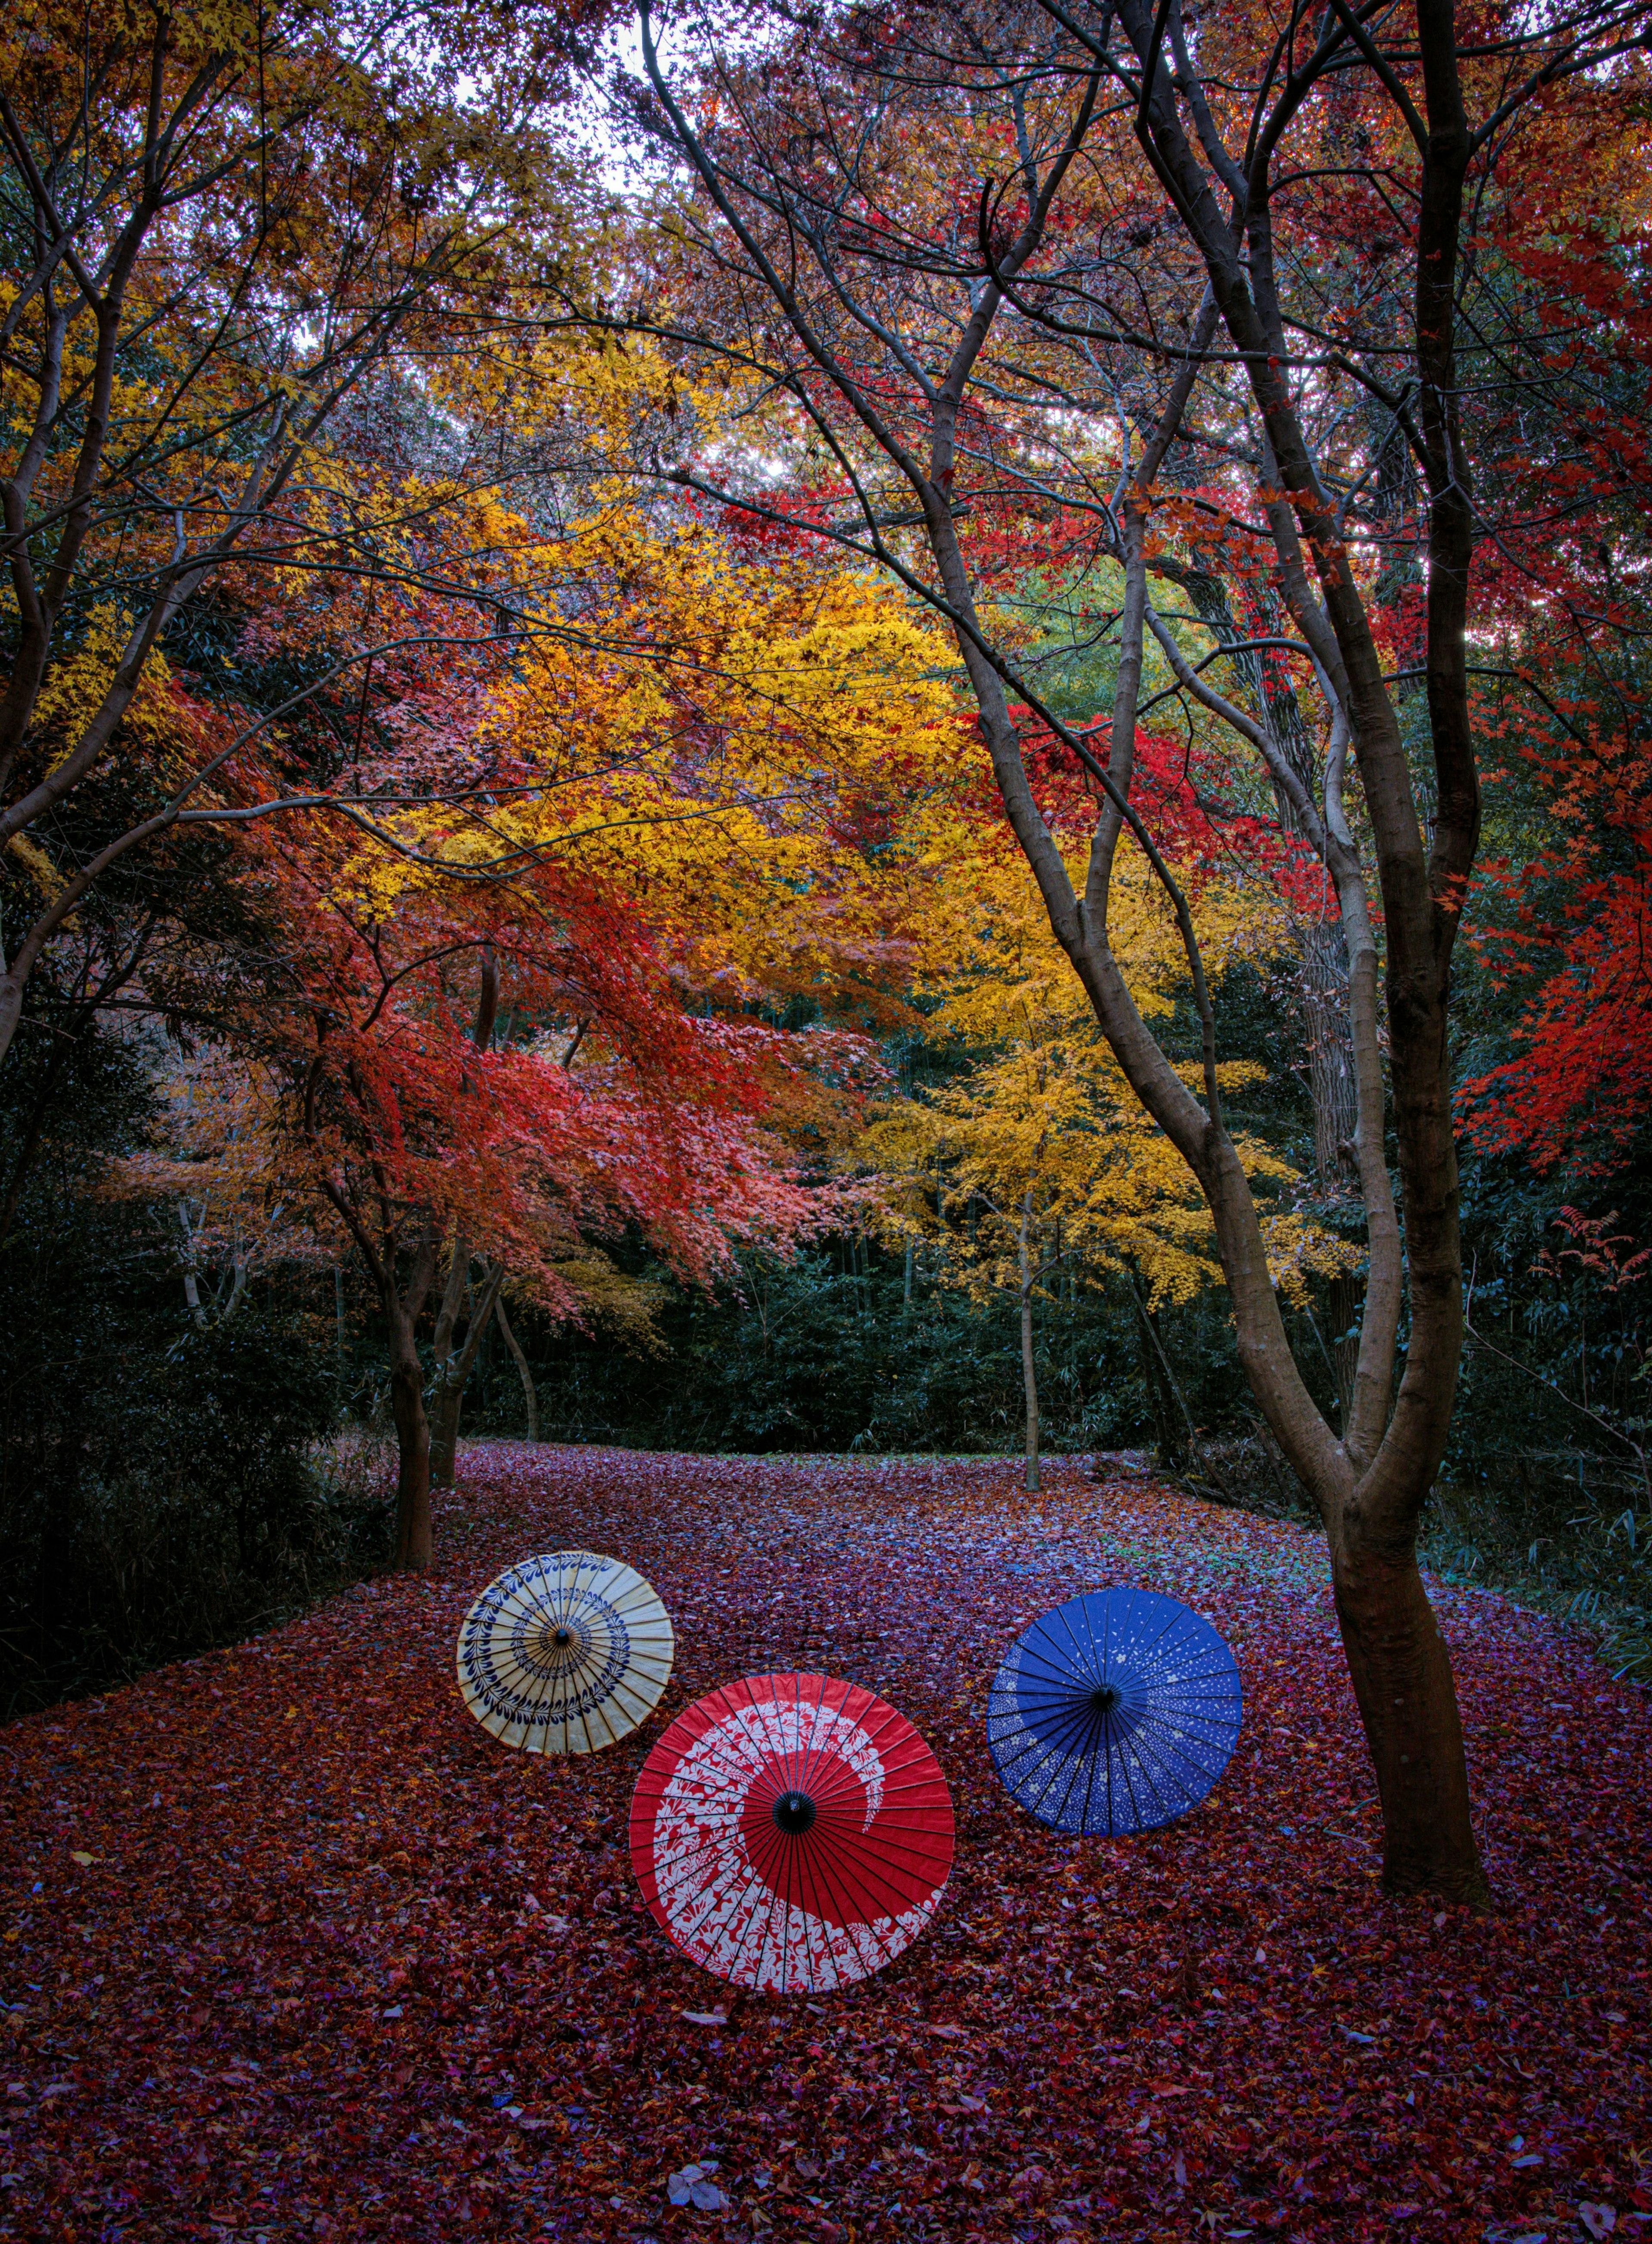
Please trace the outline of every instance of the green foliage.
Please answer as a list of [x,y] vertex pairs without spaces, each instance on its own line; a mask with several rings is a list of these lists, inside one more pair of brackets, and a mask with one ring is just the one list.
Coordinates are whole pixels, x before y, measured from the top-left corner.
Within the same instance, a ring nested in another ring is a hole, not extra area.
[[[793,1263],[750,1266],[743,1300],[712,1303],[674,1289],[658,1323],[666,1352],[654,1357],[627,1355],[603,1336],[552,1330],[529,1315],[516,1320],[534,1372],[546,1438],[696,1450],[999,1453],[1017,1447],[1023,1413],[1017,1306],[1003,1299],[979,1305],[916,1274],[909,1303],[904,1257],[846,1239],[801,1254]],[[1156,1421],[1134,1318],[1122,1284],[1100,1290],[1073,1287],[1037,1304],[1034,1332],[1046,1446],[1066,1452],[1133,1447],[1155,1439]],[[1195,1414],[1207,1424],[1236,1409],[1243,1382],[1217,1301],[1165,1312],[1160,1322]],[[498,1349],[484,1361],[467,1426],[519,1434],[523,1403],[514,1368]]]

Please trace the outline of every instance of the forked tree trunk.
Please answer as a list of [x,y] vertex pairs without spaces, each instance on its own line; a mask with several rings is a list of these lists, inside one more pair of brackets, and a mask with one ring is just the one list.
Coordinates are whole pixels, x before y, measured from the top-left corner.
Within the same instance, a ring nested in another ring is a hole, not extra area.
[[[799,201],[818,207],[816,177],[794,188],[784,153],[767,145],[743,174],[701,140],[664,79],[645,1],[640,17],[644,63],[663,112],[742,257],[800,342],[798,382],[821,373],[911,488],[1007,815],[1065,950],[1124,1076],[1196,1179],[1211,1213],[1245,1374],[1276,1438],[1318,1506],[1330,1548],[1338,1610],[1383,1802],[1385,1885],[1483,1904],[1487,1890],[1471,1826],[1466,1764],[1451,1668],[1415,1567],[1416,1523],[1448,1437],[1462,1338],[1461,1269],[1446,1035],[1450,956],[1478,837],[1479,793],[1466,690],[1466,605],[1474,519],[1458,412],[1453,296],[1469,143],[1458,78],[1451,0],[1417,0],[1416,25],[1427,129],[1417,207],[1415,407],[1428,483],[1427,680],[1436,801],[1428,836],[1418,816],[1406,749],[1337,510],[1317,469],[1299,415],[1293,355],[1275,293],[1269,168],[1277,133],[1261,134],[1241,161],[1211,145],[1219,130],[1200,93],[1196,147],[1178,105],[1198,64],[1166,44],[1167,13],[1145,0],[1115,0],[1096,26],[1046,0],[1050,20],[1090,50],[1067,133],[1040,166],[1026,159],[1027,197],[1012,233],[967,293],[944,366],[923,375],[925,441],[884,415],[877,383],[835,348],[829,323],[854,296],[811,225],[803,227],[832,284],[816,302],[794,255]],[[1188,902],[1131,803],[1145,625],[1152,627],[1180,684],[1212,703],[1146,597],[1154,489],[1219,321],[1254,393],[1262,453],[1256,504],[1273,531],[1283,598],[1331,699],[1334,721],[1322,808],[1260,724],[1223,700],[1218,713],[1256,747],[1336,882],[1346,943],[1357,1111],[1356,1146],[1371,1271],[1349,1419],[1337,1438],[1294,1362],[1242,1160],[1222,1120],[1213,1017]],[[960,419],[1005,292],[1027,275],[1068,168],[1080,161],[1104,88],[1117,78],[1116,25],[1141,84],[1135,129],[1204,265],[1209,284],[1161,417],[1114,503],[1124,594],[1107,769],[984,628],[954,513]],[[1204,1047],[1202,1107],[1137,1009],[1107,931],[1114,851],[1128,821],[1181,926]],[[1031,786],[1013,697],[1106,786],[1081,896]],[[1378,957],[1358,853],[1344,817],[1341,774],[1350,747],[1357,764],[1383,896],[1394,1125],[1406,1219],[1402,1242],[1383,1153],[1383,1086],[1377,1019]],[[1412,1335],[1397,1397],[1393,1342],[1408,1274]],[[907,345],[890,343],[887,369],[911,379]],[[1277,132],[1295,94],[1277,92]],[[870,328],[853,328],[857,360]]]
[[433,1350],[435,1373],[431,1411],[431,1475],[433,1485],[444,1488],[452,1486],[463,1386],[453,1356],[454,1334],[468,1281],[471,1254],[462,1230],[454,1236],[447,1281],[436,1320]]
[[397,1274],[397,1239],[394,1225],[386,1221],[376,1240],[349,1196],[335,1179],[323,1177],[322,1187],[355,1240],[378,1293],[384,1321],[390,1373],[390,1400],[398,1446],[398,1464],[395,1563],[397,1567],[427,1567],[432,1558],[429,1426],[423,1402],[423,1376],[416,1342],[416,1326],[433,1281],[440,1245],[440,1229],[434,1217],[426,1216],[404,1288]]

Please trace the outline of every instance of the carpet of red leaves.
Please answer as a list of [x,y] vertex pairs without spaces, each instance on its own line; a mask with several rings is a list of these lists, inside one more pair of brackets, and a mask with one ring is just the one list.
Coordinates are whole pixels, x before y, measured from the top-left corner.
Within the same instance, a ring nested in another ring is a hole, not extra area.
[[[28,2239],[1470,2239],[1652,2237],[1648,2080],[1647,1703],[1545,1623],[1489,1595],[1439,1594],[1464,1700],[1495,1913],[1482,1918],[1379,1895],[1372,1788],[1332,1621],[1323,1555],[1305,1531],[1175,1497],[1116,1462],[1057,1463],[1042,1498],[1020,1496],[1009,1463],[714,1459],[486,1443],[464,1457],[460,1497],[442,1507],[434,1575],[374,1584],[261,1639],[5,1730],[0,2237]],[[960,1837],[954,1877],[933,1928],[882,1977],[816,2003],[741,1996],[690,1967],[638,1908],[625,1839],[630,1788],[650,1742],[692,1695],[743,1672],[794,1666],[850,1676],[893,1700],[931,1740],[953,1789]],[[1207,1807],[1178,1828],[1126,1842],[1062,1841],[1016,1810],[992,1774],[981,1720],[987,1681],[1017,1626],[1063,1596],[1117,1580],[1172,1592],[1212,1616],[1237,1653],[1248,1703],[1238,1752]],[[657,1717],[606,1757],[560,1765],[508,1752],[480,1730],[457,1696],[452,1646],[467,1600],[508,1559],[563,1543],[620,1552],[652,1577],[674,1614],[679,1665]],[[700,2166],[704,2207],[668,2203],[667,2175]]]

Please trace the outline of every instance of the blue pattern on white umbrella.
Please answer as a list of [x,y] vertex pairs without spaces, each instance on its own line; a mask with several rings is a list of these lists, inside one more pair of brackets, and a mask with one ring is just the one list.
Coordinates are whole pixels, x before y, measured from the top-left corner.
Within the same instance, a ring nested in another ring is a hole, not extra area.
[[1013,1645],[994,1679],[987,1707],[988,1742],[1000,1776],[1014,1798],[1041,1821],[1062,1831],[1121,1835],[1163,1826],[1195,1808],[1218,1781],[1234,1749],[1242,1718],[1242,1689],[1233,1653],[1212,1625],[1175,1599],[1145,1591],[1116,1588],[1076,1598],[1035,1620]]

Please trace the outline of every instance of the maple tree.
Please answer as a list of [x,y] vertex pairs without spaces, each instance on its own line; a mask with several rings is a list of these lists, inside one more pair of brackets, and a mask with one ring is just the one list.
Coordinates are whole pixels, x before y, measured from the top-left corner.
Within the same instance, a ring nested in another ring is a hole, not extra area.
[[[400,488],[413,446],[394,409],[368,431],[366,405],[486,393],[471,371],[501,301],[514,240],[567,247],[562,177],[543,128],[565,73],[577,17],[545,10],[530,27],[507,11],[227,4],[202,13],[147,6],[94,18],[46,0],[26,0],[0,33],[0,183],[8,248],[3,302],[3,545],[13,602],[0,725],[0,862],[6,873],[0,972],[0,1059],[10,1046],[36,965],[111,872],[217,814],[202,794],[232,748],[181,721],[166,682],[179,631],[238,568],[278,605],[342,573],[397,579],[397,530],[517,464],[496,415],[484,463],[450,456],[443,490]],[[477,556],[451,590],[473,599]]]
[[[760,1016],[802,992],[816,1010],[883,1004],[914,954],[926,830],[956,815],[950,768],[956,729],[924,636],[887,595],[841,572],[741,562],[738,537],[691,517],[651,524],[620,499],[552,533],[475,500],[403,538],[409,579],[423,548],[488,551],[493,598],[523,601],[510,633],[482,639],[439,628],[456,599],[448,579],[331,589],[325,613],[219,615],[218,635],[281,653],[301,632],[327,686],[353,652],[370,659],[371,687],[286,696],[274,727],[206,663],[169,679],[169,706],[200,736],[228,742],[202,795],[236,839],[227,878],[249,919],[257,970],[213,997],[226,1034],[267,1085],[279,1189],[325,1235],[349,1234],[375,1288],[388,1341],[399,1452],[397,1558],[427,1563],[431,1430],[416,1327],[436,1308],[437,1474],[450,1478],[460,1397],[505,1281],[557,1317],[624,1315],[625,1287],[594,1242],[633,1226],[676,1274],[706,1285],[729,1270],[731,1239],[782,1250],[837,1203],[839,1186],[805,1181],[792,1140],[829,1138],[867,1059],[861,1042],[824,1027],[782,1032]],[[638,378],[595,368],[620,419],[636,405]],[[463,1342],[454,1334],[474,1259],[484,1272]],[[470,961],[480,967],[480,1005],[460,989]]]
[[1521,1152],[1540,1175],[1563,1163],[1580,1178],[1603,1178],[1629,1154],[1652,1110],[1652,773],[1630,702],[1617,735],[1590,720],[1592,696],[1560,700],[1561,719],[1574,734],[1561,745],[1524,738],[1512,751],[1534,767],[1543,827],[1535,843],[1486,868],[1486,895],[1473,942],[1496,992],[1508,991],[1517,1007],[1504,1039],[1513,1053],[1464,1079],[1457,1094],[1466,1137],[1483,1152]]
[[[812,1199],[748,1114],[761,1110],[761,1031],[689,1021],[665,992],[639,989],[640,965],[572,943],[569,903],[558,898],[564,933],[554,954],[530,950],[506,924],[489,934],[510,1000],[518,1009],[562,1000],[576,983],[592,1054],[577,1079],[535,1038],[484,1051],[443,1010],[441,981],[470,931],[449,914],[364,931],[336,914],[330,943],[293,943],[294,1012],[272,1055],[286,1078],[290,1135],[302,1141],[305,1175],[354,1240],[379,1299],[390,1353],[391,1400],[400,1448],[397,1557],[403,1565],[430,1562],[430,1434],[415,1328],[434,1283],[444,1240],[456,1240],[458,1257],[479,1252],[559,1314],[579,1316],[581,1301],[560,1267],[584,1235],[636,1225],[677,1269],[708,1281],[725,1265],[730,1235],[779,1245],[816,1218]],[[489,1274],[488,1310],[503,1279]],[[703,1195],[714,1177],[715,1206]]]
[[[158,17],[147,47],[112,33],[102,91],[81,100],[65,65],[75,29],[41,18],[58,44],[16,57],[10,154],[51,225],[19,296],[16,400],[34,422],[12,478],[14,578],[24,596],[66,473],[91,510],[61,534],[38,614],[26,605],[9,711],[18,789],[6,813],[8,904],[23,922],[7,970],[8,1036],[30,976],[137,852],[165,863],[179,834],[209,828],[227,839],[213,872],[254,921],[180,970],[137,944],[118,977],[253,1069],[274,1119],[203,1161],[137,1163],[132,1187],[173,1193],[194,1276],[211,1196],[247,1196],[231,1172],[256,1142],[315,1221],[316,1193],[364,1257],[386,1319],[401,1454],[399,1552],[415,1564],[428,1551],[428,1429],[415,1327],[445,1251],[450,1281],[437,1318],[438,1469],[448,1472],[464,1375],[505,1276],[563,1315],[624,1290],[585,1234],[636,1221],[676,1269],[708,1281],[732,1233],[782,1241],[815,1205],[787,1183],[792,1157],[750,1119],[782,1107],[806,1131],[828,1115],[830,1039],[782,1040],[739,1015],[796,994],[880,1004],[911,952],[925,802],[944,797],[953,724],[923,634],[890,598],[853,577],[749,551],[737,524],[647,517],[614,478],[652,416],[718,410],[662,368],[579,338],[522,341],[505,308],[516,232],[545,256],[560,237],[558,160],[529,132],[568,26],[540,25],[528,69],[505,23],[471,24],[473,60],[511,78],[462,113],[426,89],[421,117],[351,107],[354,58],[328,37],[392,37],[392,26],[296,18],[247,47],[248,17],[199,35]],[[509,973],[507,1032],[469,1067],[456,1047],[451,978],[467,955]],[[118,282],[57,306],[53,272],[132,198]],[[105,346],[78,452],[57,420],[64,353],[89,321]],[[243,296],[270,270],[264,324],[218,316],[200,263],[230,243]],[[63,213],[30,148],[49,123],[60,169],[96,146],[101,190]],[[457,1353],[450,1343],[474,1246],[490,1256],[483,1309]],[[351,220],[342,247],[312,201],[348,155]],[[129,369],[159,328],[178,380],[133,388]],[[213,475],[226,444],[253,457],[224,521]],[[135,624],[98,589],[116,565],[150,600]],[[396,426],[396,392],[440,411],[444,434]],[[569,519],[557,480],[572,476],[589,505]],[[281,135],[291,177],[272,187],[268,152]],[[104,393],[125,414],[112,451]]]
[[[1544,124],[1595,102],[1607,64],[1626,120],[1641,66],[1633,11],[1601,4],[1549,25],[1504,15],[1462,27],[1450,6],[1421,5],[1402,30],[1351,15],[1144,7],[1073,10],[1048,0],[1036,11],[858,11],[781,66],[701,44],[698,89],[674,91],[641,10],[647,86],[637,106],[688,178],[659,238],[660,331],[689,355],[724,354],[765,383],[789,433],[798,502],[771,475],[679,456],[677,479],[871,554],[952,626],[1004,808],[1062,944],[1131,1087],[1187,1163],[1211,1210],[1247,1375],[1269,1424],[1326,1522],[1342,1630],[1386,1815],[1389,1882],[1484,1899],[1450,1665],[1413,1558],[1418,1516],[1447,1440],[1462,1342],[1462,1278],[1447,1056],[1449,970],[1481,818],[1466,637],[1478,524],[1458,328],[1489,283],[1463,247],[1466,208],[1515,215],[1523,162],[1543,159]],[[1144,644],[1154,639],[1181,690],[1245,745],[1327,874],[1346,947],[1357,1173],[1369,1259],[1351,1408],[1340,1432],[1325,1421],[1290,1351],[1242,1162],[1222,1117],[1215,1017],[1187,901],[1134,801]],[[1015,638],[980,596],[972,558],[983,517],[1031,509],[1076,521],[1124,572],[1111,723],[1094,749],[1039,694]],[[1149,593],[1156,547],[1181,544],[1183,571],[1212,544],[1262,578],[1280,623],[1262,642],[1219,639],[1215,655],[1287,652],[1317,690],[1326,727],[1299,760],[1266,711],[1218,691],[1182,653]],[[1146,855],[1178,915],[1205,1046],[1200,1103],[1135,1007],[1108,936],[1116,859],[1127,839]],[[1082,891],[1077,889],[1031,785],[1017,704],[1093,777],[1102,794]],[[1421,694],[1394,689],[1396,633],[1417,639]],[[1390,1105],[1398,1149],[1403,1234],[1383,1145]],[[1500,332],[1493,355],[1534,354]]]
[[[986,1057],[922,1097],[890,1103],[855,1147],[885,1179],[887,1236],[926,1241],[938,1276],[978,1301],[1008,1292],[1018,1306],[1024,1393],[1026,1488],[1039,1488],[1039,1415],[1033,1342],[1033,1308],[1058,1269],[1094,1285],[1114,1272],[1127,1274],[1152,1347],[1150,1315],[1167,1302],[1184,1302],[1221,1279],[1211,1218],[1181,1160],[1141,1111],[1063,959],[1021,861],[989,856],[951,887],[938,1007],[925,1017],[928,1037]],[[1263,1221],[1275,1286],[1300,1306],[1314,1281],[1335,1277],[1357,1260],[1355,1252],[1297,1207],[1303,1181],[1292,1166],[1251,1134],[1236,1135],[1248,1174],[1277,1194]],[[1173,1014],[1184,963],[1179,929],[1146,869],[1121,868],[1114,929],[1115,948],[1143,1017],[1162,1021]],[[1202,882],[1194,916],[1214,988],[1231,959],[1277,945],[1281,931],[1231,884]],[[1253,1062],[1219,1062],[1219,1085],[1231,1097],[1262,1074]],[[1062,790],[1046,787],[1046,814],[1074,853],[1082,844],[1055,806]]]

